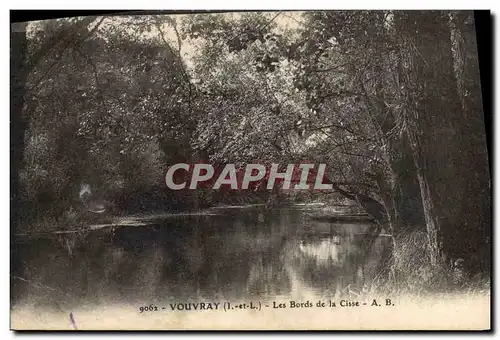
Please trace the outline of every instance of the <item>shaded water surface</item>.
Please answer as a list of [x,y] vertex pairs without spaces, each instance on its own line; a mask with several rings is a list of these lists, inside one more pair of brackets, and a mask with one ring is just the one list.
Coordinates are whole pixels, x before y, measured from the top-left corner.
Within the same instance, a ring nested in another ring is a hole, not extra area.
[[269,210],[253,208],[214,209],[214,214],[191,216],[165,216],[123,226],[110,226],[79,233],[54,234],[35,237],[19,236],[18,268],[13,270],[13,305],[26,303],[45,308],[59,308],[84,304],[131,303],[164,303],[175,300],[194,301],[198,300],[273,299],[277,297],[304,298],[314,295],[326,296],[357,295],[366,288],[365,284],[379,271],[382,254],[389,240],[383,237],[378,238],[370,249],[363,249],[363,235],[370,226],[366,224],[340,224],[306,220],[302,209],[283,209]]

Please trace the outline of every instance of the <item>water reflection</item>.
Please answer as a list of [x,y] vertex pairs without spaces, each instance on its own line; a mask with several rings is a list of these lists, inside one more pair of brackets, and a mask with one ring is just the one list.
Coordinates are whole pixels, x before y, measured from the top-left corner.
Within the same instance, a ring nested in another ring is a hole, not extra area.
[[315,260],[317,266],[320,265],[326,266],[329,265],[340,265],[342,262],[340,258],[341,249],[340,248],[341,243],[339,236],[324,236],[320,238],[308,237],[300,240],[300,244],[299,249],[303,256],[309,257]]
[[117,302],[138,303],[165,303],[173,300],[222,299],[233,300],[238,299],[287,297],[298,298],[310,295],[326,295],[359,294],[365,284],[376,272],[386,241],[382,238],[376,240],[371,250],[362,249],[363,234],[369,226],[362,224],[336,224],[321,222],[304,223],[303,210],[273,210],[254,209],[228,209],[222,215],[169,217],[152,221],[146,226],[124,226],[98,229],[88,233],[72,233],[33,238],[20,237],[19,259],[22,264],[12,275],[17,277],[12,292],[15,303],[28,302],[41,307],[59,308],[63,305],[100,304]]

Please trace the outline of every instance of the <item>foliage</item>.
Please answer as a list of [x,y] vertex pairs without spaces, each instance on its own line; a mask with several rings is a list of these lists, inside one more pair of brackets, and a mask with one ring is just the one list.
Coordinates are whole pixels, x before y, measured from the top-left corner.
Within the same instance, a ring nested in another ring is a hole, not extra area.
[[[174,163],[208,161],[217,164],[233,162],[241,169],[248,163],[328,163],[328,179],[338,193],[355,202],[395,235],[407,228],[427,232],[429,246],[435,247],[433,260],[436,265],[439,239],[450,256],[467,256],[480,245],[479,241],[462,248],[446,242],[447,238],[465,238],[475,229],[486,235],[485,199],[473,203],[476,214],[463,215],[473,191],[487,192],[488,180],[485,154],[474,150],[484,149],[484,128],[481,123],[477,61],[473,58],[475,42],[471,34],[471,14],[454,12],[350,11],[323,11],[300,13],[205,13],[182,16],[125,16],[117,18],[74,18],[31,23],[27,35],[27,48],[14,57],[22,66],[15,83],[25,104],[16,106],[23,123],[19,142],[21,199],[30,211],[60,217],[78,203],[78,191],[81,183],[90,183],[94,193],[116,203],[122,210],[148,209],[146,202],[155,201],[154,209],[196,209],[227,200],[287,200],[279,192],[228,196],[224,193],[190,192],[170,192],[163,183],[167,167]],[[473,178],[466,163],[456,157],[461,151],[481,165],[481,179]],[[460,179],[460,189],[454,190],[456,177]],[[446,129],[435,122],[451,123]],[[454,233],[456,224],[464,234]]]

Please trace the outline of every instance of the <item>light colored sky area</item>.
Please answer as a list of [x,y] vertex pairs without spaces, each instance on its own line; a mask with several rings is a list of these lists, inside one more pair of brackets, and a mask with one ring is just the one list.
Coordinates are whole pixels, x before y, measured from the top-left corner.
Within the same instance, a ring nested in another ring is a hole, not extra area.
[[[277,24],[276,33],[282,33],[283,31],[297,29],[300,25],[302,19],[300,15],[304,12],[276,12],[265,12],[264,15],[270,21],[272,21]],[[192,65],[192,58],[196,55],[197,49],[197,42],[187,38],[188,39],[181,40],[181,54],[189,69]],[[178,37],[173,27],[168,24],[162,24],[162,30],[166,38],[173,47],[178,46]],[[179,27],[182,21],[186,19],[190,14],[180,14],[178,15],[163,15],[174,19]],[[233,20],[238,20],[242,17],[242,12],[233,12],[229,13],[224,13],[212,14],[215,15],[221,15],[229,17]],[[146,32],[143,34],[147,37],[158,37],[159,32],[154,27],[150,32]],[[109,24],[115,24],[119,22],[124,19],[116,17],[110,20]],[[152,16],[144,16],[146,18]]]
[[[275,11],[273,12],[264,12],[264,16],[269,20],[277,24],[276,33],[297,29],[303,20],[301,16],[303,12],[296,11],[294,12],[281,12]],[[153,18],[153,15],[137,16],[132,17],[128,16],[115,16],[107,17],[102,23],[99,31],[104,32],[110,29],[119,27],[119,29],[127,30],[133,35],[137,35],[137,26],[127,25],[134,21],[139,25],[142,18],[146,21]],[[197,47],[197,42],[190,39],[183,39],[181,42],[181,54],[188,67],[192,67],[192,58],[196,55]],[[171,25],[164,23],[161,28],[170,45],[177,50],[178,42],[178,38],[174,29]],[[151,30],[139,34],[146,39],[159,39],[160,35],[155,25],[151,25]],[[168,17],[174,19],[179,28],[182,21],[187,18],[190,14],[177,14],[175,15],[161,15],[162,18]],[[231,12],[229,13],[217,13],[212,15],[221,15],[230,17],[233,20],[239,20],[243,13],[241,12]],[[41,21],[31,22],[28,26],[28,34],[36,32],[40,27]]]

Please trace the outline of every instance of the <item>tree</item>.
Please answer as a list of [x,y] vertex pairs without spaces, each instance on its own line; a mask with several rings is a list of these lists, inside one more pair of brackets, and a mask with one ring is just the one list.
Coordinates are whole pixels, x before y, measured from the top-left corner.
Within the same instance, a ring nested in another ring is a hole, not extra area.
[[352,182],[361,177],[366,185],[360,187],[355,185],[343,189],[337,186],[336,190],[353,199],[372,212],[376,206],[378,220],[384,224],[388,224],[395,233],[404,228],[416,229],[424,225],[419,191],[413,160],[401,118],[402,99],[399,93],[399,80],[396,67],[397,59],[395,34],[390,11],[337,11],[332,12],[313,12],[306,15],[307,20],[302,34],[305,51],[298,58],[306,66],[298,78],[297,85],[309,91],[308,104],[322,122],[316,122],[327,137],[327,144],[323,143],[323,152],[331,154],[338,165],[331,165],[336,171],[337,178]]
[[[401,70],[406,98],[405,121],[417,169],[419,183],[423,201],[432,263],[437,264],[443,254],[451,259],[462,258],[466,260],[466,265],[471,272],[485,271],[488,255],[488,241],[486,235],[489,229],[487,208],[489,200],[488,195],[484,195],[488,190],[487,160],[484,153],[474,154],[475,150],[485,150],[484,131],[477,123],[471,128],[472,122],[481,122],[481,111],[476,105],[475,110],[466,110],[462,107],[454,75],[452,49],[450,37],[450,18],[448,12],[436,11],[430,12],[413,11],[409,12],[396,12],[395,23],[401,39]],[[471,172],[471,162],[475,164]]]

